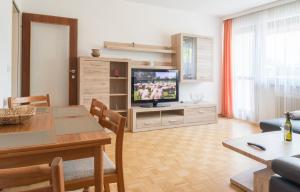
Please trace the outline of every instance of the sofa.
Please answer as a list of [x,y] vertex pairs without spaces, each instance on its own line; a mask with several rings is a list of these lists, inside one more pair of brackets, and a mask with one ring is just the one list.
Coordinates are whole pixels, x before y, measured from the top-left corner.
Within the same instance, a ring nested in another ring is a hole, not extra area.
[[295,157],[286,157],[284,158],[277,159],[273,161],[272,162],[272,169],[276,174],[271,177],[269,183],[269,192],[299,192],[300,190],[300,159]]
[[[265,120],[260,122],[260,127],[262,131],[262,132],[279,131],[281,130],[281,128],[285,121],[285,118],[276,118],[278,119]],[[293,131],[294,132],[300,134],[300,120],[291,120]]]

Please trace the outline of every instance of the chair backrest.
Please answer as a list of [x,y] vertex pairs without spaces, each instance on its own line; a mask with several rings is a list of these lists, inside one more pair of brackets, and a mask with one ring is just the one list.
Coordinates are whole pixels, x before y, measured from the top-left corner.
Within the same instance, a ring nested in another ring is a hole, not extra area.
[[123,146],[124,130],[126,123],[126,118],[114,111],[110,110],[104,110],[103,117],[100,122],[101,125],[106,128],[110,130],[115,133],[116,137],[115,155],[115,159],[117,171],[119,170],[123,170]]
[[118,113],[108,109],[106,105],[96,99],[93,99],[92,102],[90,112],[93,116],[97,118],[99,123],[101,126],[110,130],[116,135],[115,158],[115,159],[117,170],[123,170],[122,168],[123,166],[122,161],[123,155],[123,144],[124,132],[124,128],[126,124],[126,118],[122,116]]
[[47,191],[60,192],[65,192],[64,183],[63,165],[62,158],[58,157],[52,161],[50,168],[48,165],[40,165],[36,166],[22,167],[6,169],[0,169],[0,188],[3,189],[7,188],[25,186],[38,183],[47,180],[51,181],[51,185],[35,189],[28,190],[28,192],[43,192]]
[[107,111],[107,106],[100,101],[96,99],[93,98],[92,101],[90,109],[90,114],[98,119],[99,124],[100,123],[102,118],[103,118],[103,113],[106,109]]
[[50,106],[50,98],[48,93],[47,95],[37,96],[21,97],[15,98],[9,97],[8,100],[8,104],[9,108],[11,108],[22,105],[26,105],[43,106]]

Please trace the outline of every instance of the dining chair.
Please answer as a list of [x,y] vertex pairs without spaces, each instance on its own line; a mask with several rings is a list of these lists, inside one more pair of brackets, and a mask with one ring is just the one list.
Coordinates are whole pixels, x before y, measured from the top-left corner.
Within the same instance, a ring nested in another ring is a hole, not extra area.
[[[101,107],[95,107],[99,112],[95,113],[100,123],[104,128],[110,129],[116,136],[115,153],[115,165],[111,160],[105,152],[104,153],[103,165],[104,171],[104,188],[106,192],[110,192],[109,183],[117,183],[118,192],[124,192],[125,190],[124,184],[123,167],[123,145],[124,129],[126,122],[126,118],[122,116],[118,113],[111,110],[106,109],[101,112],[100,113]],[[67,190],[76,190],[84,187],[84,192],[88,191],[89,187],[94,185],[94,158],[84,158],[86,159],[73,160],[64,162],[64,171],[66,183],[65,185]],[[92,102],[92,105],[99,103],[97,102]]]
[[51,166],[45,165],[39,165],[24,167],[20,167],[5,169],[0,169],[0,188],[3,189],[30,185],[49,180],[50,181],[50,185],[33,189],[27,190],[27,192],[44,192],[48,191],[57,192],[64,192],[65,190],[64,184],[63,165],[62,158],[58,157],[52,161]]
[[108,109],[108,108],[105,104],[98,100],[93,98],[92,101],[90,109],[90,114],[95,117],[98,121],[98,122],[101,126],[102,120],[104,118],[103,114],[104,116],[104,111]]
[[36,96],[22,97],[15,97],[17,98],[9,97],[8,100],[8,107],[11,108],[22,105],[26,105],[43,106],[50,106],[50,99],[49,94],[45,94],[47,95]]

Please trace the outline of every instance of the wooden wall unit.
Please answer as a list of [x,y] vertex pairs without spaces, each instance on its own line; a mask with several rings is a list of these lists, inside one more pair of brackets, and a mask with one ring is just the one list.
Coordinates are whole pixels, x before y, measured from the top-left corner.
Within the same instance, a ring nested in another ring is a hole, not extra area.
[[[176,54],[172,55],[172,61],[175,66],[180,70],[180,79],[182,82],[205,81],[213,81],[213,39],[210,37],[194,35],[188,34],[180,33],[178,34],[172,35],[172,46],[176,53]],[[191,55],[190,60],[194,60],[190,63],[186,61],[185,57],[187,57],[187,50],[184,49],[184,44],[188,41],[190,41],[191,50],[192,54]],[[189,72],[186,71],[191,71]]]
[[[139,61],[128,59],[79,57],[79,103],[89,108],[91,103],[92,98],[98,99],[105,103],[109,108],[123,115],[128,117],[128,127],[134,132],[152,130],[166,128],[188,126],[193,125],[215,123],[217,119],[216,105],[206,103],[196,104],[173,104],[169,107],[147,108],[135,107],[131,107],[131,68],[138,68],[163,69],[179,69],[181,82],[213,81],[213,67],[212,62],[213,52],[213,38],[201,36],[180,33],[176,34],[171,37],[172,43],[172,47],[166,46],[158,46],[130,43],[104,42],[104,48],[129,51],[139,51],[157,53],[170,54],[172,61],[158,61],[154,62],[146,61]],[[192,71],[192,78],[186,76],[187,66],[184,59],[187,51],[193,51],[192,57],[194,66],[188,66],[190,71]],[[118,68],[120,72],[120,76],[114,77],[114,68]],[[187,49],[182,45],[188,45],[191,41],[191,49]]]
[[[90,107],[92,98],[99,99],[111,109],[118,112],[123,115],[127,117],[127,112],[131,105],[130,100],[129,88],[130,68],[130,60],[126,59],[102,58],[80,57],[78,63],[79,79],[79,101],[80,105],[84,105],[88,110]],[[113,72],[116,67],[120,72],[120,76],[115,77]]]
[[172,105],[168,107],[146,108],[138,107],[132,107],[130,110],[130,115],[131,119],[130,124],[130,130],[133,132],[147,131],[152,130],[168,128],[180,127],[196,125],[215,123],[217,122],[217,116],[216,105],[207,103],[192,104],[190,103],[177,103]]

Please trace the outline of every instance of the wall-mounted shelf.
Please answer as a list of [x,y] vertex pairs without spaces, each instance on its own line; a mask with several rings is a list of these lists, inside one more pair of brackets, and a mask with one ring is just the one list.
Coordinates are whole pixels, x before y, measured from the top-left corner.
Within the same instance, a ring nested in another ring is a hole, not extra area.
[[122,50],[127,51],[135,51],[146,52],[159,53],[170,54],[174,54],[177,52],[171,48],[173,47],[166,46],[152,45],[141,44],[131,43],[127,43],[113,42],[105,41],[104,43],[104,47],[108,49]]
[[176,66],[173,66],[171,62],[163,61],[143,61],[137,60],[133,60],[131,61],[132,67],[133,68],[141,68],[158,69],[176,69]]
[[165,69],[174,70],[178,68],[171,66],[155,66],[141,65],[135,65],[133,66],[132,67],[132,68],[141,69]]
[[113,93],[115,94],[110,94],[110,96],[127,96],[129,94],[123,93]]
[[111,80],[127,80],[127,77],[110,77]]
[[119,110],[113,109],[113,111],[120,113],[125,113],[129,110],[125,109],[117,109]]

